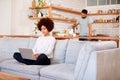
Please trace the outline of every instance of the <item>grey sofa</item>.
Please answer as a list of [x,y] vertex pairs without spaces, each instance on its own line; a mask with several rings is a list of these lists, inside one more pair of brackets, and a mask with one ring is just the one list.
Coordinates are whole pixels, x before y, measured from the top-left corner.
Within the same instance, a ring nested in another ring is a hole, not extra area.
[[[97,54],[100,53],[98,54],[105,52],[103,53],[112,52],[120,53],[120,49],[117,49],[116,47],[116,43],[113,41],[94,42],[85,41],[71,40],[57,40],[54,51],[54,57],[55,58],[51,59],[52,64],[50,65],[43,66],[41,65],[23,65],[12,58],[13,54],[13,53],[18,51],[18,48],[33,48],[36,38],[17,38],[5,37],[0,39],[0,71],[1,71],[5,72],[22,76],[29,78],[32,80],[96,80],[97,74]],[[85,47],[86,49],[83,48],[84,45],[88,43],[95,47],[95,51],[87,50],[92,47]],[[85,53],[87,54],[84,54]]]

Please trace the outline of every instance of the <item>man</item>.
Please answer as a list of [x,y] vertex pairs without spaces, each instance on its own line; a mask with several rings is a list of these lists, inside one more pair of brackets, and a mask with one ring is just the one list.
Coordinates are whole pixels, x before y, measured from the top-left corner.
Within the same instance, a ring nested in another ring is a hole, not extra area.
[[79,17],[79,20],[78,18],[77,23],[73,24],[73,27],[75,27],[79,25],[80,27],[80,36],[91,36],[91,31],[92,33],[91,28],[92,24],[91,26],[92,21],[87,15],[88,11],[85,9],[83,9],[81,13],[81,17]]

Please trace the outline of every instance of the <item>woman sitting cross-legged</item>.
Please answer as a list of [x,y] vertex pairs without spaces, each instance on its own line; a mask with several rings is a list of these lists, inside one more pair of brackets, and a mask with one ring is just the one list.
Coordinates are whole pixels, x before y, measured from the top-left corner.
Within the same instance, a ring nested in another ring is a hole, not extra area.
[[42,32],[43,36],[40,36],[37,40],[33,49],[34,54],[32,55],[35,59],[36,57],[36,60],[24,59],[21,55],[21,53],[17,52],[14,53],[13,57],[19,62],[23,63],[27,65],[49,65],[51,63],[50,60],[52,57],[53,59],[53,51],[56,40],[55,39],[53,36],[50,36],[50,32],[53,30],[54,26],[54,24],[52,20],[48,18],[42,18],[38,23],[37,25],[38,29]]

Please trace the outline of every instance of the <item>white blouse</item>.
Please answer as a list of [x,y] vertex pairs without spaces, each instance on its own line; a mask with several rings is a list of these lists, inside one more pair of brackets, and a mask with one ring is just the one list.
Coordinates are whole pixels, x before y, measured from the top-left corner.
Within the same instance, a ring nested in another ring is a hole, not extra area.
[[53,36],[42,36],[38,38],[33,49],[34,54],[37,54],[35,53],[39,54],[43,53],[47,55],[48,58],[53,58],[53,51],[56,40],[55,39]]

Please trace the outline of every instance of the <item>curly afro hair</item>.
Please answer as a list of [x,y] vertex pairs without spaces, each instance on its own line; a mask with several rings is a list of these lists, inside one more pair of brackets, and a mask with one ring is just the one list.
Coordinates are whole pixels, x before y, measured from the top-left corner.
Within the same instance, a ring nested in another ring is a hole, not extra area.
[[40,31],[41,31],[41,27],[44,26],[46,27],[49,32],[51,32],[52,31],[54,27],[54,23],[53,20],[52,20],[49,18],[43,18],[38,22],[37,26]]

